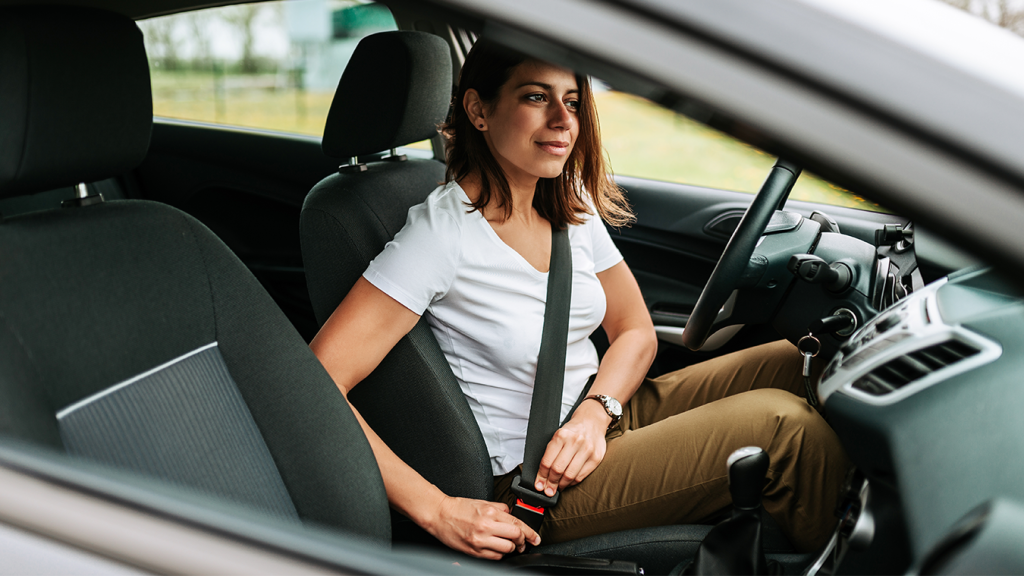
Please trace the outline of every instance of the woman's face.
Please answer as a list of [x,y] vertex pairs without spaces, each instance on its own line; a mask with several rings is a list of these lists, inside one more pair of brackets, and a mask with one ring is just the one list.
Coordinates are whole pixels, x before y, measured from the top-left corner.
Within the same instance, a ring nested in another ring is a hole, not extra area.
[[529,60],[515,67],[508,81],[503,85],[495,102],[490,106],[467,101],[470,117],[477,129],[482,131],[491,151],[511,181],[556,177],[561,173],[579,134],[579,124],[577,112],[579,105],[579,91],[574,74],[568,70],[541,62]]

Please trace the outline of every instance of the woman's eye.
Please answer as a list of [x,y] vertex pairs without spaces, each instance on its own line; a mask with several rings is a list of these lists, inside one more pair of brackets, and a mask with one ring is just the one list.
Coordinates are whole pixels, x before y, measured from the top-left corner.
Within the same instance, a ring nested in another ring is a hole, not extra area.
[[526,99],[532,102],[543,102],[544,100],[544,95],[539,93],[535,93],[537,94],[530,94],[526,96]]
[[565,103],[566,107],[573,111],[578,111],[580,105],[578,100],[572,100]]

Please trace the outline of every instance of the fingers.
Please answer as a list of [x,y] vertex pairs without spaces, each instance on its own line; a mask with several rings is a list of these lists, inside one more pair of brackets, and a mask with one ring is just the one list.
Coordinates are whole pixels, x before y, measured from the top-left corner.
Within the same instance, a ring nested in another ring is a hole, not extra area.
[[452,513],[442,529],[441,533],[434,534],[454,548],[475,557],[496,560],[507,554],[518,551],[524,551],[527,542],[536,545],[540,542],[539,536],[525,524],[508,513],[508,507],[504,504],[465,499],[451,499],[456,504],[451,508]]
[[495,535],[500,537],[511,545],[509,552],[522,552],[525,550],[526,540],[525,534],[516,523],[518,520],[509,515],[500,519],[500,521],[505,523],[503,529],[495,531]]
[[569,463],[566,468],[564,473],[558,482],[558,491],[563,490],[569,486],[577,483],[583,479],[581,472],[591,460],[589,454],[584,455],[584,452],[578,452]]
[[512,517],[516,525],[520,530],[524,537],[525,541],[534,546],[539,546],[541,541],[539,534],[526,524],[517,518]]
[[540,535],[520,519],[509,514],[501,518],[505,521],[512,525],[519,531],[520,537],[514,541],[519,545],[523,545],[520,551],[525,548],[525,543],[528,542],[534,546],[540,545]]
[[463,552],[476,557],[491,560],[500,560],[507,554],[509,554],[517,550],[517,546],[512,542],[508,540],[496,537],[489,537],[470,543],[469,550],[463,550]]
[[591,473],[602,460],[605,448],[603,436],[599,435],[596,440],[589,438],[585,432],[567,427],[562,427],[553,437],[546,450],[539,467],[535,489],[553,497],[556,490],[560,490],[577,483]]
[[[547,480],[552,473],[551,467],[562,448],[562,441],[557,431],[547,446],[544,454],[541,459],[538,469],[537,477],[534,488],[539,492],[547,493],[549,486]],[[548,495],[553,495],[553,492]]]
[[592,473],[597,468],[600,461],[598,458],[594,457],[587,461],[576,475],[574,480],[565,484],[560,490],[580,483]]
[[547,479],[547,487],[545,493],[552,496],[556,490],[561,489],[564,483],[571,482],[575,477],[575,473],[582,467],[582,463],[588,459],[591,453],[588,447],[581,447],[579,450],[574,452],[570,450],[563,449],[556,458],[552,466],[552,470]]
[[[493,524],[486,524],[480,527],[486,536],[474,540],[469,543],[478,557],[492,559],[499,559],[506,554],[525,551],[526,543],[536,546],[540,544],[540,538],[538,534],[523,522],[507,513],[495,516]],[[505,505],[499,505],[507,509]]]
[[563,490],[568,487],[580,483],[592,473],[599,465],[603,460],[606,450],[606,444],[602,441],[595,446],[593,451],[589,453],[585,459],[579,456],[583,453],[579,453],[573,459],[567,468],[559,484],[559,490]]
[[581,435],[569,432],[562,428],[557,431],[548,445],[539,467],[536,489],[543,492],[549,496],[553,496],[558,487],[567,468],[576,454],[580,451],[581,445],[585,439]]

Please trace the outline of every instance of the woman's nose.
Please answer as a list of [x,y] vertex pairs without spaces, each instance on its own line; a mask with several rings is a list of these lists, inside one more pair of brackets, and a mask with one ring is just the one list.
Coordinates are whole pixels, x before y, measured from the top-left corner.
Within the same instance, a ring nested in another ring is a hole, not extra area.
[[556,128],[568,130],[576,119],[564,102],[557,101],[553,103],[551,112],[550,125],[552,128]]

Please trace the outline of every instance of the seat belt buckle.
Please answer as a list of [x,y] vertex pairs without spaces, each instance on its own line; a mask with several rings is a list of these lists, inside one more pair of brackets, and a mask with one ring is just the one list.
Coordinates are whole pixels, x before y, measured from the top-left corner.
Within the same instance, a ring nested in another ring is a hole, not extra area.
[[510,491],[517,496],[517,501],[511,513],[515,517],[523,522],[538,533],[543,522],[547,509],[557,504],[560,495],[557,491],[553,497],[536,491],[532,488],[521,484],[521,475],[517,475],[513,480]]

